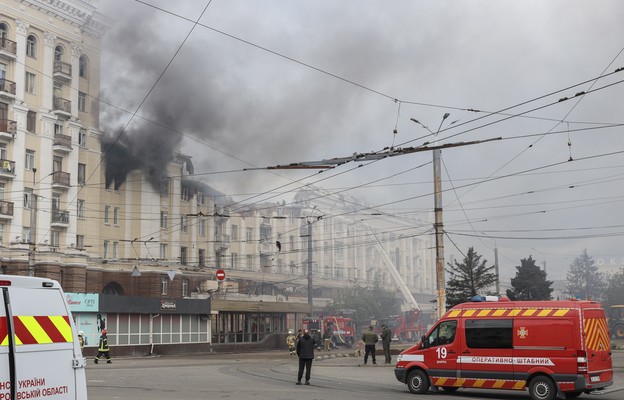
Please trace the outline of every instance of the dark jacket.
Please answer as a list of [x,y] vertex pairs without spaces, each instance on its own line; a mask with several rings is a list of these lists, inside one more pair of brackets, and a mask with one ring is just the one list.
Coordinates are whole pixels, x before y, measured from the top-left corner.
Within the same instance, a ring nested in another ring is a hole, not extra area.
[[370,330],[363,334],[362,339],[365,343],[365,345],[375,345],[375,344],[378,340],[378,335],[372,331]]
[[316,344],[315,340],[307,333],[297,340],[296,353],[301,359],[314,359],[314,348]]
[[101,335],[99,342],[98,352],[108,352],[109,350],[108,342],[107,340],[107,336],[105,335]]
[[390,328],[386,326],[383,329],[380,336],[381,336],[382,342],[384,345],[388,345],[391,343],[392,337],[392,332]]

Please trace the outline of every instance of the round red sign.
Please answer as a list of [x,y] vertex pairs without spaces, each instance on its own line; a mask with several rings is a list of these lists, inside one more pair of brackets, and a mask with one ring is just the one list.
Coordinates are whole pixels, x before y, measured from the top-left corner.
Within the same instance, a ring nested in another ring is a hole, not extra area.
[[225,273],[224,271],[220,269],[221,270],[216,271],[216,277],[218,280],[222,280],[225,279]]

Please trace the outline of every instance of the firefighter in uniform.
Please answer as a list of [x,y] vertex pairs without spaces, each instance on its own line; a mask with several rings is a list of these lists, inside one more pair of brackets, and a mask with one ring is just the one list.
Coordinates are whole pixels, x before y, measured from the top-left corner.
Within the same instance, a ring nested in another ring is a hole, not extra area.
[[85,342],[84,331],[79,331],[78,335],[79,343],[81,351],[82,353],[84,348]]
[[297,338],[292,330],[289,330],[288,335],[286,339],[286,342],[289,349],[289,354],[291,355],[295,355],[296,353],[296,344]]
[[97,365],[101,356],[105,356],[107,360],[107,363],[112,363],[109,353],[109,349],[106,329],[102,329],[100,338],[99,340],[98,353],[94,361]]

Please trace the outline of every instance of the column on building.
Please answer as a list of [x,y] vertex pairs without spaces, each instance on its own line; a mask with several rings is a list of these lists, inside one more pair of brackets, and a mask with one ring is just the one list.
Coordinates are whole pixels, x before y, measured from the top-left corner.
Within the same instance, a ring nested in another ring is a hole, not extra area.
[[43,64],[43,70],[41,74],[41,80],[42,108],[45,110],[52,110],[53,100],[53,78],[54,56],[54,47],[57,36],[49,32],[44,32]]
[[14,68],[15,74],[14,79],[16,83],[16,101],[22,104],[24,103],[25,85],[24,86],[25,78],[26,48],[26,36],[30,25],[20,20],[15,20],[17,26],[16,33],[17,59]]
[[77,118],[78,114],[79,74],[79,60],[81,53],[81,47],[78,43],[72,42],[71,45],[71,83],[69,87],[70,93],[69,93],[71,104],[71,116]]

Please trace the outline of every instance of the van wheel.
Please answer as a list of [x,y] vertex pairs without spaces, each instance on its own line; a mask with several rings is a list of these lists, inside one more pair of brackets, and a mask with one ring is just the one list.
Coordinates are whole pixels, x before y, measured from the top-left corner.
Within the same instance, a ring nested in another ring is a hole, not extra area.
[[460,387],[446,386],[442,386],[444,387],[440,387],[446,392],[454,392],[458,390],[459,388]]
[[554,383],[549,377],[543,376],[537,376],[531,380],[529,389],[530,397],[534,400],[554,400],[556,396],[556,388]]
[[580,396],[580,395],[584,393],[582,391],[580,392],[569,392],[565,393],[565,398],[568,399],[575,399]]
[[429,388],[429,381],[428,377],[424,371],[420,370],[413,370],[408,376],[407,385],[411,393],[418,394],[423,394],[427,392]]

